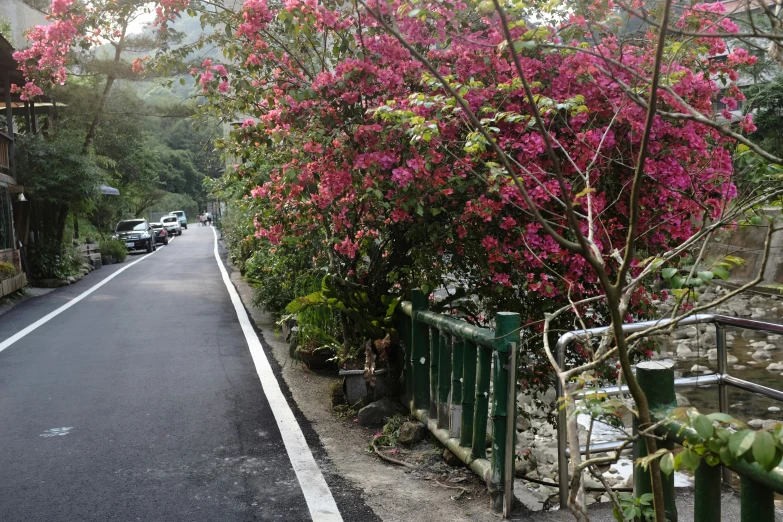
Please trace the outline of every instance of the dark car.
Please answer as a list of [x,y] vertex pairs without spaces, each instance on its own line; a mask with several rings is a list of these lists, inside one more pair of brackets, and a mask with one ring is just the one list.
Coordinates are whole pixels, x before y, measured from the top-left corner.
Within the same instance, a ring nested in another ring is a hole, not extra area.
[[169,234],[167,230],[162,223],[156,223],[152,222],[150,225],[154,232],[154,236],[157,243],[161,243],[168,246],[169,240]]
[[127,220],[120,221],[115,228],[115,238],[121,241],[125,244],[129,251],[138,250],[145,250],[150,253],[156,250],[156,241],[154,237],[154,231],[146,220],[142,219]]

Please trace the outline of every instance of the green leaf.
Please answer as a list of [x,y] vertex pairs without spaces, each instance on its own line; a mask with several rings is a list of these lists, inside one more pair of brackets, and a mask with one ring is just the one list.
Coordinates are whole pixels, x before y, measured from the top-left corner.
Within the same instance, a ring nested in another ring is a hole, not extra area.
[[639,497],[639,500],[640,504],[644,505],[648,505],[652,502],[653,498],[654,498],[652,493],[645,493]]
[[706,416],[701,414],[697,414],[693,420],[693,426],[696,430],[699,435],[702,439],[708,439],[712,437],[714,432],[714,429],[712,424],[712,420]]
[[410,10],[407,14],[408,17],[412,18],[417,16],[421,11],[421,9],[417,8]]
[[682,288],[685,282],[685,277],[675,276],[671,278],[670,282],[673,289],[678,289]]
[[713,272],[709,271],[701,271],[696,274],[701,280],[707,281],[711,280],[715,277],[714,276]]
[[712,273],[716,276],[724,280],[728,280],[729,276],[729,272],[724,268],[722,267],[716,266],[712,268]]
[[747,429],[734,433],[729,440],[729,448],[734,458],[737,458],[741,456],[749,450],[750,450],[753,445],[756,436],[756,432]]
[[769,470],[772,463],[775,457],[775,443],[772,436],[769,432],[763,431],[757,433],[752,448],[752,453],[755,461],[765,469]]
[[728,446],[723,446],[720,451],[720,458],[724,465],[729,466],[733,466],[736,461],[731,451]]
[[428,294],[430,289],[429,290],[429,286],[426,284],[425,284],[421,286],[420,289],[424,294]]
[[762,218],[759,216],[754,216],[749,219],[750,223],[754,225],[760,225],[762,222]]
[[674,456],[672,453],[668,453],[662,457],[660,463],[660,467],[662,472],[667,476],[671,475],[674,470]]
[[698,467],[700,463],[700,456],[694,451],[689,448],[685,448],[681,454],[682,458],[682,462],[686,467],[692,471],[695,471]]
[[666,268],[661,271],[661,275],[665,280],[669,280],[670,279],[677,273],[678,269],[674,268]]
[[724,423],[732,423],[735,419],[731,416],[725,413],[716,412],[708,415],[707,416],[710,420],[719,422]]

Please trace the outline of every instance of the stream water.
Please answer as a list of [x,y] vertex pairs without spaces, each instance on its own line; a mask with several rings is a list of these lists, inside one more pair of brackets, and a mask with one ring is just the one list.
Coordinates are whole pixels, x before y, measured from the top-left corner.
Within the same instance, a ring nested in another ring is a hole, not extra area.
[[[727,351],[729,355],[728,373],[732,376],[778,390],[783,388],[783,337],[769,333],[727,327]],[[714,355],[715,341],[715,328],[711,325],[683,328],[674,336],[659,339],[661,351],[658,357],[675,360],[676,377],[697,377],[717,372],[717,360]],[[729,387],[729,413],[747,423],[756,419],[769,421],[783,419],[778,408],[783,408],[783,404],[761,395]],[[783,299],[773,296],[756,295],[737,298],[719,307],[714,311],[728,315],[737,315],[758,320],[783,324]],[[718,411],[718,386],[704,386],[677,390],[693,406],[706,413]],[[708,357],[713,349],[713,358]]]

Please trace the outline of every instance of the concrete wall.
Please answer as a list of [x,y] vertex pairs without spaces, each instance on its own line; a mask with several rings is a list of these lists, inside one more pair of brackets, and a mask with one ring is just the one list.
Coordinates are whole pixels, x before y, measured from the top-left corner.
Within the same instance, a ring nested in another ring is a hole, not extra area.
[[45,13],[30,6],[19,0],[0,0],[0,16],[8,20],[12,27],[13,31],[12,38],[13,38],[12,45],[17,49],[23,49],[28,47],[28,42],[24,35],[26,30],[36,25],[49,25]]
[[[727,255],[737,256],[745,260],[744,264],[731,270],[731,281],[741,283],[749,281],[755,278],[761,269],[765,239],[768,231],[767,224],[760,226],[752,226],[738,227],[734,230],[722,232],[719,237],[710,244],[706,257],[706,261],[712,261]],[[783,231],[774,232],[772,237],[769,258],[763,274],[763,284],[783,284]],[[783,226],[783,216],[780,208],[766,210],[766,214],[777,219],[774,227],[779,228]]]

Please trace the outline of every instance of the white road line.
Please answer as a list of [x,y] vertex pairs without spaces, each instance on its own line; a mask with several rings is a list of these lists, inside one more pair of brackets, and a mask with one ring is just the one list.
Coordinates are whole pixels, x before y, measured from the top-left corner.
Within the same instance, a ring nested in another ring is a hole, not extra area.
[[282,392],[259,340],[251,325],[250,320],[235,288],[232,283],[219,255],[217,235],[213,226],[214,244],[214,254],[246,340],[264,391],[278,425],[289,458],[291,462],[314,522],[341,522],[342,518],[329,488],[305,440],[302,432]]
[[[123,267],[93,286],[88,290],[79,295],[60,307],[15,334],[4,341],[0,342],[0,353],[13,344],[82,300],[103,286],[123,272],[138,263],[146,259],[157,252],[157,250],[149,254],[147,254]],[[163,246],[158,248],[164,248]]]

